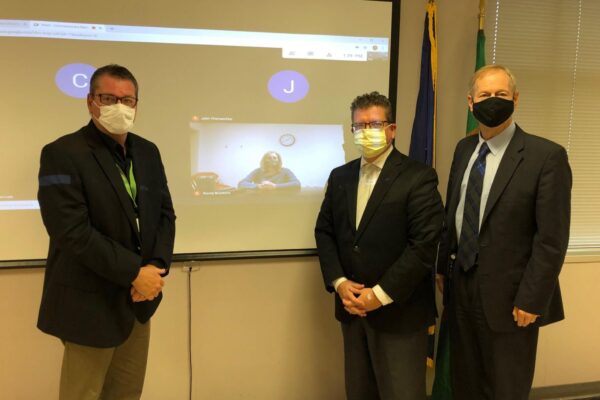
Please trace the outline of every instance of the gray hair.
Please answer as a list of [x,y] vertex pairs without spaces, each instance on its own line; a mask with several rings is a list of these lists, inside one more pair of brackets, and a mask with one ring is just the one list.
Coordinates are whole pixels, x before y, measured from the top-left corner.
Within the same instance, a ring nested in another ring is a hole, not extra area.
[[509,79],[509,87],[513,94],[518,92],[517,88],[516,79],[512,72],[506,67],[501,65],[493,64],[491,65],[487,65],[480,68],[475,72],[470,81],[468,94],[473,96],[476,82],[481,78],[489,73],[501,71],[505,73]]

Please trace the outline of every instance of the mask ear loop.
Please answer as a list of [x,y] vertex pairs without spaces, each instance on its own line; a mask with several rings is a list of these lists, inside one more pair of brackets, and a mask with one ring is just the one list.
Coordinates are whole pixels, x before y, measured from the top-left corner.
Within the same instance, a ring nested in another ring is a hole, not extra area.
[[[100,110],[102,106],[95,102],[95,100],[92,100],[92,104],[96,106]],[[89,113],[92,119],[94,119],[98,121],[98,118],[94,116],[94,115],[90,110],[90,113]]]

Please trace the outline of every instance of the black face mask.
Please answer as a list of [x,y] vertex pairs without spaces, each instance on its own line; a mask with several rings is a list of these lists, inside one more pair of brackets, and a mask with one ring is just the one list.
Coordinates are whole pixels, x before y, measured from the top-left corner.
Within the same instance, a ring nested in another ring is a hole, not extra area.
[[508,119],[514,113],[514,101],[505,99],[498,97],[491,97],[487,99],[473,104],[473,114],[477,120],[487,127],[497,127]]

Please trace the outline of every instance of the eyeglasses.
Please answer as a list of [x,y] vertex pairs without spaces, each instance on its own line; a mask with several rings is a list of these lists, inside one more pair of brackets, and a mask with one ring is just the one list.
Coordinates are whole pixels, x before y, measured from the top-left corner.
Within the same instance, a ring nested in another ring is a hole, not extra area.
[[368,122],[354,123],[351,126],[351,128],[353,133],[359,130],[365,129],[368,128],[376,129],[380,129],[384,128],[388,121],[370,121],[372,122]]
[[138,101],[137,97],[130,96],[118,97],[111,94],[96,94],[93,96],[98,98],[101,104],[106,105],[113,105],[118,103],[116,102],[122,102],[120,103],[131,108],[135,107]]

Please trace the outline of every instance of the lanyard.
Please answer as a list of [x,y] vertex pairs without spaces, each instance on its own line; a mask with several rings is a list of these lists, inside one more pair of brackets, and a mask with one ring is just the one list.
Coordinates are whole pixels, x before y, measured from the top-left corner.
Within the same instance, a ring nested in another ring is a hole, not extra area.
[[132,200],[135,207],[137,208],[136,200],[137,192],[137,187],[133,171],[133,165],[130,159],[129,168],[129,178],[125,175],[121,168],[117,166],[126,190],[129,196]]

